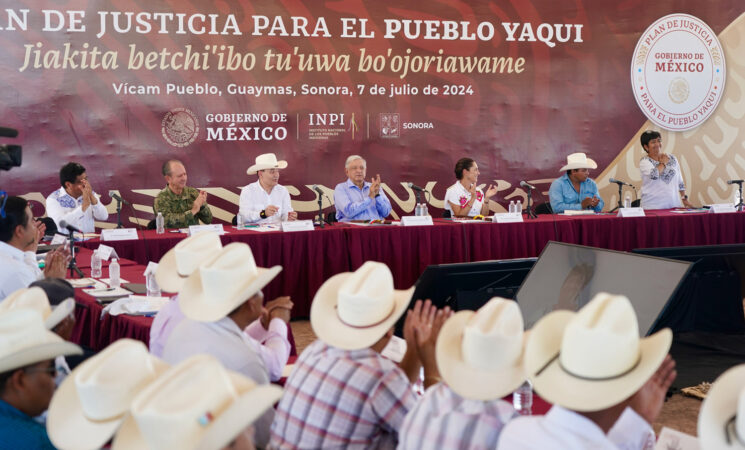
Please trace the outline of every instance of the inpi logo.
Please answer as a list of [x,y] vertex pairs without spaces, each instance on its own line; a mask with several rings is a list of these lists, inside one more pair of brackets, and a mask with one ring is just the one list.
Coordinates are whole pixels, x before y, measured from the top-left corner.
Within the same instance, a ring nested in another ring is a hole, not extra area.
[[341,126],[345,125],[344,120],[344,113],[309,113],[309,126]]

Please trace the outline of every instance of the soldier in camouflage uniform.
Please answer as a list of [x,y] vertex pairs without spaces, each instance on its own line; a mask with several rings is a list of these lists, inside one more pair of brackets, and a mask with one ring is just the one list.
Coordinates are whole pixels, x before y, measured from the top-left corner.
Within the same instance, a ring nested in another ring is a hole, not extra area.
[[199,224],[199,220],[208,224],[212,222],[212,214],[207,203],[207,192],[186,186],[187,176],[184,165],[179,160],[168,160],[163,164],[162,171],[168,185],[157,196],[154,203],[155,215],[159,212],[164,216],[166,228],[181,228]]

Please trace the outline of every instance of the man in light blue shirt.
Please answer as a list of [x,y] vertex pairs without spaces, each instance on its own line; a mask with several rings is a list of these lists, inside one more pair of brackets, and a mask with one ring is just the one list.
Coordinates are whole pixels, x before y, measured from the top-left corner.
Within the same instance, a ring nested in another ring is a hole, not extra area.
[[596,183],[589,176],[589,169],[597,169],[597,164],[583,153],[574,153],[567,156],[567,164],[559,170],[567,173],[552,182],[549,191],[550,204],[554,213],[561,213],[567,210],[577,210],[592,209],[596,212],[601,212],[605,202],[600,197]]
[[366,162],[361,156],[353,155],[347,158],[345,165],[345,172],[348,179],[335,187],[334,198],[336,209],[336,217],[338,221],[365,220],[377,220],[384,219],[391,213],[391,204],[389,200],[381,189],[380,174],[372,178],[372,182],[365,181],[366,173]]

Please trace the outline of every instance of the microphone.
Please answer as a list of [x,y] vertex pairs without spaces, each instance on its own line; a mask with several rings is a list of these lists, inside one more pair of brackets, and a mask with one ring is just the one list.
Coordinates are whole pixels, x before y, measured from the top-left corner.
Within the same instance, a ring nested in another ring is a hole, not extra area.
[[745,180],[740,179],[738,180],[729,180],[728,179],[727,184],[743,184],[744,181],[745,183]]
[[417,191],[424,192],[426,192],[426,190],[410,182],[408,182],[407,185],[410,189]]
[[7,137],[14,138],[18,136],[18,130],[10,128],[2,127],[0,127],[0,137]]
[[313,185],[312,188],[315,191],[319,194],[319,198],[324,195],[324,193],[322,189],[317,185]]
[[83,233],[83,232],[74,226],[69,224],[64,220],[60,221],[60,228],[62,228],[66,229],[71,233],[76,232]]
[[535,186],[528,183],[524,181],[521,181],[520,184],[520,186],[527,189],[534,190],[535,188]]
[[118,195],[117,195],[115,191],[111,190],[108,193],[111,198],[115,200],[126,205],[130,205],[130,203],[122,198]]
[[633,188],[634,187],[633,185],[623,181],[614,179],[615,178],[610,178],[609,181],[610,183],[614,183],[620,185],[624,185],[629,186]]

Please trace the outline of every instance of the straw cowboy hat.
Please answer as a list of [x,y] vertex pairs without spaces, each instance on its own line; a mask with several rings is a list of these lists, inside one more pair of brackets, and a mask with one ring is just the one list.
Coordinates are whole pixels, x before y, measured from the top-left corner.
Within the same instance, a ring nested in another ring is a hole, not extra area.
[[698,437],[702,449],[745,449],[745,363],[729,369],[719,376],[710,388],[702,404],[698,418]]
[[257,419],[281,397],[282,389],[274,385],[258,385],[248,377],[226,370],[214,356],[203,354],[192,357],[173,367],[139,394],[132,403],[131,414],[122,425],[113,442],[112,449],[178,449],[182,450],[199,449],[211,450],[225,447],[243,430]]
[[587,157],[585,153],[578,152],[580,153],[574,153],[567,156],[567,164],[560,169],[560,172],[563,172],[567,170],[587,168],[585,169],[596,169],[597,165],[595,161]]
[[525,370],[523,365],[524,323],[519,307],[514,301],[495,297],[477,311],[460,311],[447,320],[440,332],[436,345],[436,361],[441,376],[451,389],[461,396],[470,399],[487,401],[500,398],[516,390],[526,379]]
[[369,347],[385,335],[406,310],[410,302],[415,287],[405,290],[395,290],[391,271],[386,265],[378,262],[368,261],[355,271],[335,275],[326,281],[317,292],[311,306],[310,318],[313,331],[321,340],[330,345],[341,349],[352,350]]
[[65,341],[57,335],[46,329],[42,317],[37,311],[29,309],[15,309],[0,315],[0,373],[23,367],[40,362],[53,359],[58,356],[82,354],[81,347]]
[[123,421],[135,396],[169,368],[168,364],[149,354],[147,348],[142,342],[129,339],[120,339],[78,366],[65,379],[55,393],[48,408],[47,431],[52,442],[57,448],[68,449],[95,449],[100,448],[109,441]]
[[547,401],[572,410],[585,412],[601,410],[617,404],[634,394],[657,370],[667,354],[672,340],[672,331],[664,329],[644,339],[640,339],[637,319],[628,297],[599,293],[587,304],[577,312],[562,310],[552,312],[543,317],[534,325],[528,338],[525,354],[525,364],[536,391]]
[[51,307],[46,294],[40,287],[32,287],[17,290],[0,302],[0,315],[15,309],[32,309],[38,312],[43,318],[45,327],[49,330],[53,329],[74,311],[75,305],[74,299],[70,298],[66,299],[54,308]]
[[275,154],[271,153],[268,153],[259,155],[255,159],[255,164],[247,169],[247,174],[251,175],[256,174],[259,170],[274,169],[283,169],[287,167],[287,162],[283,160],[278,161]]
[[179,294],[179,306],[186,317],[197,321],[213,322],[221,319],[254,295],[276,277],[283,267],[261,268],[257,266],[250,248],[246,243],[232,243],[227,245],[210,259],[200,266],[186,281]]
[[195,271],[198,266],[219,252],[223,247],[218,234],[209,232],[201,232],[182,240],[162,257],[155,272],[156,281],[162,290],[169,292],[179,292],[187,278]]

